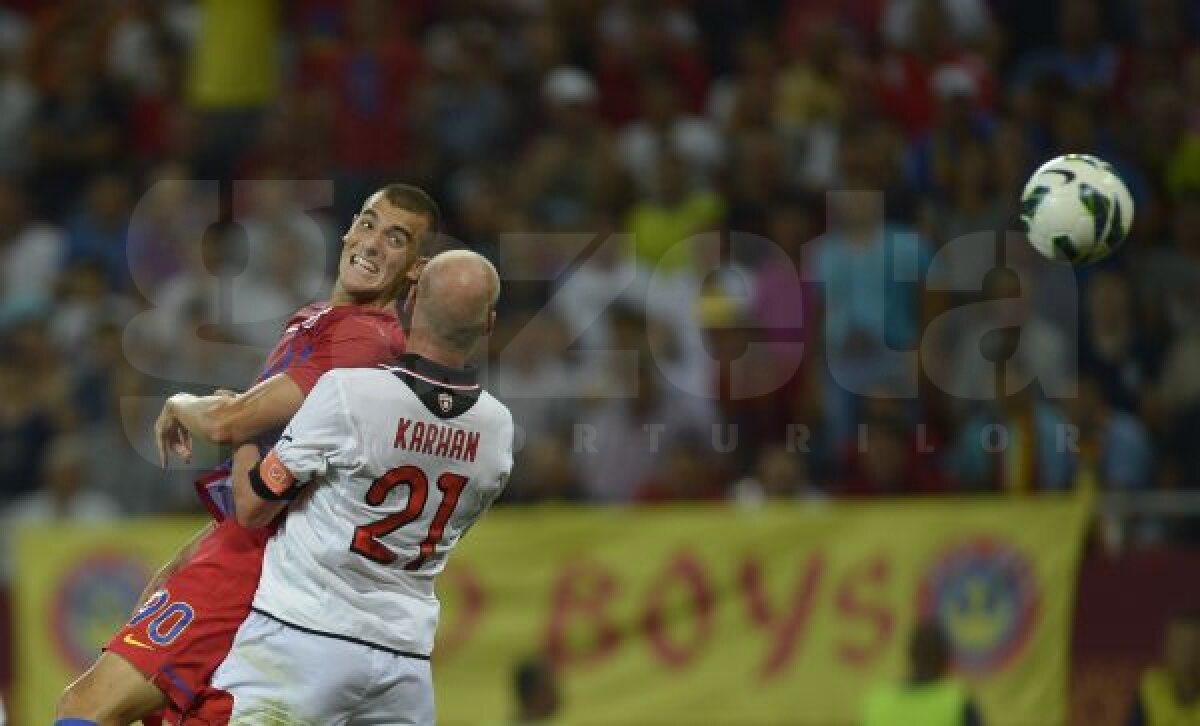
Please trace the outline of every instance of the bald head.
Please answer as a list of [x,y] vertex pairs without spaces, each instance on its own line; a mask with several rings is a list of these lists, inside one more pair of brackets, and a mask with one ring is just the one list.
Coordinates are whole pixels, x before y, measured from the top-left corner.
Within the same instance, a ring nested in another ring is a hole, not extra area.
[[412,315],[412,333],[448,351],[466,356],[472,352],[481,337],[490,332],[494,317],[494,308],[500,292],[500,280],[497,272],[491,263],[481,255],[467,250],[451,250],[435,256],[424,267],[414,292]]

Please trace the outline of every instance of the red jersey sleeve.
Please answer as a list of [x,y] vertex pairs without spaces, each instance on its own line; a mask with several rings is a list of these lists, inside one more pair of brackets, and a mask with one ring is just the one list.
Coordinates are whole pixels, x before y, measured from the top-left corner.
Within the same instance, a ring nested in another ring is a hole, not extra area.
[[404,333],[395,319],[376,316],[353,315],[331,321],[320,330],[312,343],[312,348],[307,356],[302,356],[283,371],[302,389],[306,396],[325,372],[335,368],[371,367],[394,360],[405,349]]

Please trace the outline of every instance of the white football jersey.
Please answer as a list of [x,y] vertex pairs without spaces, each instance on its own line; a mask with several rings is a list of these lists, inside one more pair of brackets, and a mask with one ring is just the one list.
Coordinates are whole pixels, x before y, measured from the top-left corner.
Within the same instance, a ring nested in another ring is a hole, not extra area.
[[514,428],[509,409],[476,384],[472,372],[450,369],[409,353],[392,366],[369,369],[335,369],[322,376],[263,463],[262,475],[271,478],[270,468],[281,464],[304,488],[290,505],[280,530],[269,540],[254,608],[287,624],[423,658],[431,654],[439,611],[433,580],[443,569],[448,553],[500,494],[511,471]]

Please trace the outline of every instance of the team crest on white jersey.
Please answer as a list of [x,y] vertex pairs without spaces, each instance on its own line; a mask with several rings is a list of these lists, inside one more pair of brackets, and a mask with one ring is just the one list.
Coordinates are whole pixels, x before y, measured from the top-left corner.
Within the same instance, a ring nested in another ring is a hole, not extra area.
[[449,413],[453,404],[453,399],[450,393],[440,391],[437,398],[439,406],[443,413]]

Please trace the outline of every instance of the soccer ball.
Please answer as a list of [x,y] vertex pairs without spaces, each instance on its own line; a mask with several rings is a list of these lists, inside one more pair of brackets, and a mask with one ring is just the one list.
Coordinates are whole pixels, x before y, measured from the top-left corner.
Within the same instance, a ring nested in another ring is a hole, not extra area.
[[1131,195],[1112,165],[1094,156],[1083,154],[1068,154],[1048,161],[1034,172],[1024,188],[1021,201],[1021,223],[1031,244],[1045,257],[1080,264],[1095,262],[1109,255],[1123,243],[1133,222],[1134,206]]

